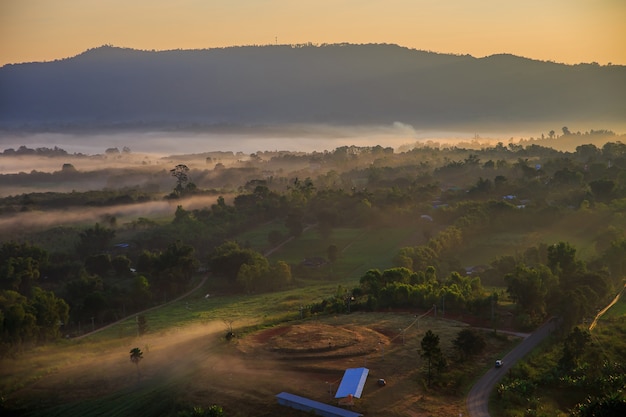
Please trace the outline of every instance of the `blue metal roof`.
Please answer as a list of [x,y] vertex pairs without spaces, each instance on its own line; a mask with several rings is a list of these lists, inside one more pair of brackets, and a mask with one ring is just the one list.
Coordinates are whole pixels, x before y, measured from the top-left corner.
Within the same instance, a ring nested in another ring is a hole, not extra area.
[[363,414],[358,413],[306,398],[285,392],[276,395],[279,404],[308,412],[314,411],[316,416],[317,415],[328,417],[361,417]]
[[370,369],[364,368],[350,368],[346,370],[336,393],[335,398],[344,398],[351,394],[355,398],[360,398]]

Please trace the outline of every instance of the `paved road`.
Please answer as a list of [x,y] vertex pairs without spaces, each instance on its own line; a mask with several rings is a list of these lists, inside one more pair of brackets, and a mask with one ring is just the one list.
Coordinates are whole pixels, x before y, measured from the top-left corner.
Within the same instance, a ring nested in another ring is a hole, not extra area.
[[527,337],[503,358],[503,366],[499,368],[494,367],[487,372],[483,376],[472,388],[467,399],[467,406],[470,417],[490,417],[488,410],[488,405],[489,397],[495,386],[499,381],[514,364],[533,349],[553,331],[556,329],[557,322],[554,317],[548,321]]

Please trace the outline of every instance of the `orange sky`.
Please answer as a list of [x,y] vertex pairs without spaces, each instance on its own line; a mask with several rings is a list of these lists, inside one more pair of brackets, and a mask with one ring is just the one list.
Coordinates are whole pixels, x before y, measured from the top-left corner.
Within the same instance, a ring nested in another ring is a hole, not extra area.
[[535,59],[569,63],[592,62],[626,65],[626,0],[105,0],[0,0],[0,64],[52,60],[76,55],[87,49],[106,44],[147,50],[188,49],[257,44],[340,43],[393,43],[412,48],[446,53],[469,54],[478,57],[499,53],[509,53]]

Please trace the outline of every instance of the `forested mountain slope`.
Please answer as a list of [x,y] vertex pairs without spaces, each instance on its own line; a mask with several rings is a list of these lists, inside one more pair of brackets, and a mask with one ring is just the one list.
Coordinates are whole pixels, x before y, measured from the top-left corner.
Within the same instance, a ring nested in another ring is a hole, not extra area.
[[414,50],[392,45],[338,45],[303,45],[249,46],[217,49],[152,52],[105,46],[89,50],[75,57],[52,62],[9,65],[0,68],[0,127],[12,127],[71,124],[80,126],[214,124],[242,125],[292,123],[370,124],[401,122],[415,124],[425,128],[445,127],[479,122],[516,123],[591,121],[604,123],[621,122],[626,110],[626,66],[568,65],[530,60],[510,55],[496,55],[479,59],[470,56],[450,55]]

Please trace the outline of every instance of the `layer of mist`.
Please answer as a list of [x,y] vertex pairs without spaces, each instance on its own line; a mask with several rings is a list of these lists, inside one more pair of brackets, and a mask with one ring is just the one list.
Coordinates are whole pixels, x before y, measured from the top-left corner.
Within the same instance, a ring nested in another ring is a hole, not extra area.
[[[374,146],[391,147],[397,150],[420,144],[431,143],[450,146],[477,140],[488,145],[501,141],[506,143],[528,137],[546,135],[551,130],[561,130],[562,123],[522,125],[511,127],[496,125],[470,126],[463,130],[439,130],[421,129],[405,123],[397,122],[390,125],[370,126],[293,125],[288,126],[235,129],[225,132],[208,130],[195,132],[185,131],[125,131],[113,132],[91,131],[84,133],[0,133],[0,150],[17,149],[21,146],[32,148],[51,148],[58,147],[72,154],[77,153],[88,155],[103,154],[107,149],[128,147],[135,153],[158,156],[189,154],[218,151],[230,151],[236,153],[249,154],[262,151],[321,152],[330,151],[343,146]],[[579,123],[580,127],[604,128],[613,126],[598,126]],[[570,126],[570,130],[575,131],[576,126]],[[5,167],[6,162],[0,162]]]
[[211,196],[205,196],[176,200],[165,200],[112,206],[87,208],[83,206],[79,207],[72,207],[42,211],[28,211],[16,213],[9,216],[0,217],[0,229],[6,237],[23,232],[58,227],[73,226],[79,224],[85,224],[89,225],[103,221],[108,218],[115,217],[120,225],[141,217],[152,218],[172,218],[179,204],[189,210],[204,208],[216,203],[217,197]]

